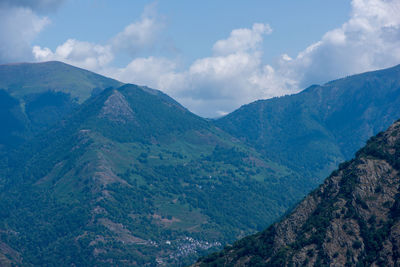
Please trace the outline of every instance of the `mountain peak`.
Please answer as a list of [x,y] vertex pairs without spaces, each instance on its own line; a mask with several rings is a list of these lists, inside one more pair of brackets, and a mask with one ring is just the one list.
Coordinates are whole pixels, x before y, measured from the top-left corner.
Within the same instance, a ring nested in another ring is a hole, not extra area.
[[0,65],[0,88],[4,89],[9,92],[12,96],[18,99],[22,99],[27,96],[33,94],[37,94],[49,91],[63,92],[70,95],[82,102],[90,97],[94,89],[103,89],[109,87],[118,87],[123,84],[117,81],[83,69],[57,61],[47,61],[49,62],[31,63],[21,63]]

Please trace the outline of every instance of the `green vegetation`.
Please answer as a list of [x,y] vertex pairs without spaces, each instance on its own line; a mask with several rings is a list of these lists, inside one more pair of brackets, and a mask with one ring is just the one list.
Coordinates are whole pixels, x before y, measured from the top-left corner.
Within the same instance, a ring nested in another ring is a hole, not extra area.
[[0,121],[1,125],[0,132],[0,157],[19,145],[52,126],[76,109],[78,105],[87,99],[93,94],[97,94],[106,88],[111,87],[119,87],[121,83],[94,73],[59,62],[46,62],[33,64],[24,63],[18,64],[0,65]]
[[0,88],[4,89],[14,97],[20,100],[29,95],[43,93],[49,91],[62,92],[71,95],[72,98],[78,98],[81,103],[90,97],[92,93],[97,93],[104,88],[121,86],[122,84],[115,80],[96,74],[92,72],[68,65],[64,63],[53,61],[54,62],[34,63],[25,63],[0,65]]
[[244,140],[263,155],[272,160],[288,167],[303,176],[305,184],[311,184],[314,189],[341,162],[351,159],[356,151],[372,136],[385,129],[400,117],[400,90],[397,90],[400,86],[400,65],[389,69],[361,74],[334,81],[321,86],[314,85],[297,94],[270,99],[257,101],[243,106],[239,109],[216,121],[216,125],[225,131],[238,138]]
[[[282,221],[275,224],[260,233],[246,237],[221,251],[202,258],[198,262],[198,266],[232,266],[240,262],[247,266],[329,266],[333,265],[356,266],[390,266],[399,259],[400,255],[398,251],[398,225],[400,217],[400,188],[396,188],[398,193],[383,193],[399,186],[397,173],[400,169],[400,120],[392,127],[369,140],[366,146],[357,152],[355,159],[341,164],[338,170],[333,172],[321,186],[315,190],[291,213],[285,216]],[[389,255],[386,250],[389,245],[393,254]],[[308,215],[308,207],[316,205]],[[393,197],[395,201],[382,201]],[[298,220],[301,216],[306,216],[304,221]],[[287,231],[292,233],[286,236]],[[339,259],[341,255],[346,258]],[[374,200],[369,199],[374,196]],[[343,262],[333,262],[339,260]]]
[[4,212],[0,221],[1,240],[20,253],[23,258],[22,264],[105,265],[111,261],[116,264],[155,264],[156,260],[172,264],[190,263],[197,256],[216,249],[245,235],[261,230],[285,212],[287,208],[306,192],[292,189],[301,183],[301,179],[288,169],[266,159],[253,149],[237,141],[205,120],[196,116],[162,93],[127,84],[117,89],[107,89],[87,101],[68,117],[9,155],[0,175],[0,195]]
[[[399,67],[379,72],[364,74],[309,88],[299,94],[252,103],[219,120],[209,121],[192,114],[178,103],[159,91],[132,85],[125,85],[99,75],[58,62],[35,64],[0,65],[0,121],[3,125],[0,131],[0,264],[5,244],[15,251],[16,265],[92,265],[101,266],[118,265],[190,264],[199,255],[204,255],[246,235],[260,231],[272,223],[320,182],[322,177],[344,159],[348,159],[369,135],[388,126],[399,113]],[[203,260],[208,264],[222,265],[232,249],[237,252],[235,260],[250,254],[252,266],[264,265],[264,258],[274,255],[270,260],[272,266],[281,266],[299,248],[309,245],[315,246],[306,252],[309,258],[315,257],[317,265],[326,264],[328,256],[321,251],[329,222],[342,216],[357,221],[364,241],[353,241],[347,254],[348,264],[352,264],[355,253],[365,247],[370,251],[363,262],[368,264],[379,259],[376,251],[381,249],[381,241],[398,216],[398,201],[388,201],[383,207],[391,208],[392,220],[382,224],[376,220],[362,220],[355,206],[368,211],[367,201],[359,197],[348,203],[341,215],[329,199],[318,206],[300,230],[296,241],[275,251],[273,245],[276,226],[271,226],[263,232],[244,239]],[[399,169],[400,148],[396,147],[395,155],[383,150],[379,135],[356,155],[382,159]],[[341,191],[337,197],[349,200],[357,183],[357,170],[350,168],[358,161],[349,161],[331,175],[336,175],[342,171],[345,178],[340,182]],[[328,191],[315,198],[327,198]],[[376,187],[375,193],[383,192],[382,187]]]

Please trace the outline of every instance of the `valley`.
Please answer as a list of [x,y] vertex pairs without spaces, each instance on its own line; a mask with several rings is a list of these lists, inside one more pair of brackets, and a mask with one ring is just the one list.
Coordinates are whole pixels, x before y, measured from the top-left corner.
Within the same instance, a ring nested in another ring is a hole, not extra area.
[[[400,67],[352,76],[320,86],[312,86],[298,94],[251,103],[220,119],[210,120],[199,117],[162,92],[147,87],[121,83],[62,63],[51,62],[37,64],[0,66],[2,113],[0,172],[0,263],[7,266],[14,264],[27,266],[48,265],[106,266],[113,265],[181,266],[193,263],[199,257],[218,250],[246,236],[261,231],[281,218],[288,210],[322,182],[326,174],[333,170],[344,160],[349,160],[368,138],[387,127],[400,116]],[[25,83],[17,84],[22,72]]]

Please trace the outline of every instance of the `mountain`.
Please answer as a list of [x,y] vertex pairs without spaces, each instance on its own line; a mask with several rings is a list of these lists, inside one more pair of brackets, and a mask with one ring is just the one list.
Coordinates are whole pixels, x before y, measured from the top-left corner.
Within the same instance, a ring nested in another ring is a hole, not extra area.
[[286,216],[279,222],[271,226],[264,231],[255,235],[247,237],[237,242],[232,246],[227,246],[223,251],[202,259],[196,266],[398,266],[400,262],[400,181],[399,177],[400,165],[400,121],[396,121],[388,130],[370,139],[365,147],[358,151],[355,158],[340,165],[339,169],[333,172],[320,187],[315,190],[302,201]]
[[350,159],[358,149],[364,145],[368,138],[389,127],[400,115],[400,65],[392,68],[356,75],[330,82],[322,86],[314,85],[297,94],[253,102],[216,121],[216,125],[225,131],[256,148],[263,156],[278,162],[303,175],[306,183],[311,183],[317,186],[340,162]]
[[116,81],[58,62],[5,65],[0,66],[0,121],[2,127],[0,133],[0,265],[50,265],[100,266],[119,265],[177,265],[190,264],[200,255],[217,250],[227,243],[261,230],[271,224],[319,183],[322,174],[332,169],[341,160],[348,157],[373,133],[388,126],[399,112],[399,67],[350,77],[320,86],[313,86],[296,95],[252,103],[219,120],[211,121],[194,115],[168,96],[159,91],[137,85],[123,85]]
[[2,126],[0,130],[0,151],[15,147],[43,130],[53,125],[62,118],[73,111],[78,105],[87,99],[93,94],[97,94],[104,89],[110,87],[120,87],[122,83],[102,76],[89,71],[78,68],[59,62],[46,62],[42,63],[24,63],[0,65],[0,122]]
[[54,126],[25,143],[17,150],[10,152],[0,165],[0,265],[41,265],[90,266],[115,265],[176,265],[193,262],[196,257],[207,251],[219,249],[221,245],[262,229],[271,223],[306,192],[291,188],[302,188],[300,177],[287,168],[263,158],[258,152],[216,127],[209,121],[192,114],[171,98],[159,91],[133,85],[125,85],[118,88],[108,88],[90,98]]
[[122,85],[120,82],[83,69],[79,68],[57,61],[49,61],[51,62],[33,63],[20,63],[0,65],[0,88],[4,89],[12,96],[18,99],[23,99],[28,95],[42,93],[49,91],[60,92],[70,94],[72,98],[77,98],[80,103],[89,98],[93,92],[97,94],[98,89],[103,89],[109,87],[117,87]]

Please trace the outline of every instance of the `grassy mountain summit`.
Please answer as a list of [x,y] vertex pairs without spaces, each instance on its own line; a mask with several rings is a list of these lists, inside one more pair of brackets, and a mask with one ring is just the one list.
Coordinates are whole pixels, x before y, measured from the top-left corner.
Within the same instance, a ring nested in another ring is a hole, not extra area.
[[175,101],[159,91],[133,85],[125,85],[118,88],[109,88],[90,98],[54,127],[41,134],[10,155],[0,174],[1,220],[0,259],[3,263],[29,265],[55,264],[70,265],[133,265],[178,264],[188,262],[199,254],[210,249],[215,249],[244,235],[262,229],[280,215],[305,192],[291,189],[300,187],[299,177],[288,169],[261,157],[259,153],[217,128],[210,122],[191,113]]
[[0,87],[8,92],[12,96],[18,99],[23,99],[26,95],[42,93],[49,91],[62,92],[71,95],[72,98],[77,98],[80,103],[89,98],[93,92],[93,89],[103,89],[109,87],[117,87],[123,84],[120,82],[83,69],[79,68],[57,61],[49,61],[51,62],[33,63],[20,63],[0,65]]
[[257,101],[244,106],[222,118],[216,121],[217,126],[234,136],[257,148],[260,153],[273,160],[277,161],[302,174],[308,182],[318,185],[324,177],[330,173],[341,162],[351,158],[356,151],[372,136],[385,129],[400,116],[400,65],[392,68],[356,75],[330,82],[322,86],[314,85],[297,94],[270,99]]
[[54,62],[32,63],[24,63],[0,65],[0,122],[2,126],[0,129],[0,153],[4,153],[13,148],[47,128],[53,125],[65,116],[69,114],[81,103],[90,97],[91,95],[96,94],[109,87],[118,87],[123,84],[112,79],[60,62],[52,61]]
[[400,262],[400,240],[399,236],[400,214],[400,181],[399,177],[400,165],[400,121],[398,121],[387,130],[370,139],[365,147],[358,151],[357,156],[352,160],[341,164],[339,168],[330,175],[320,187],[307,196],[293,211],[280,221],[259,234],[247,237],[226,248],[221,252],[214,254],[199,261],[195,266],[398,266]]

